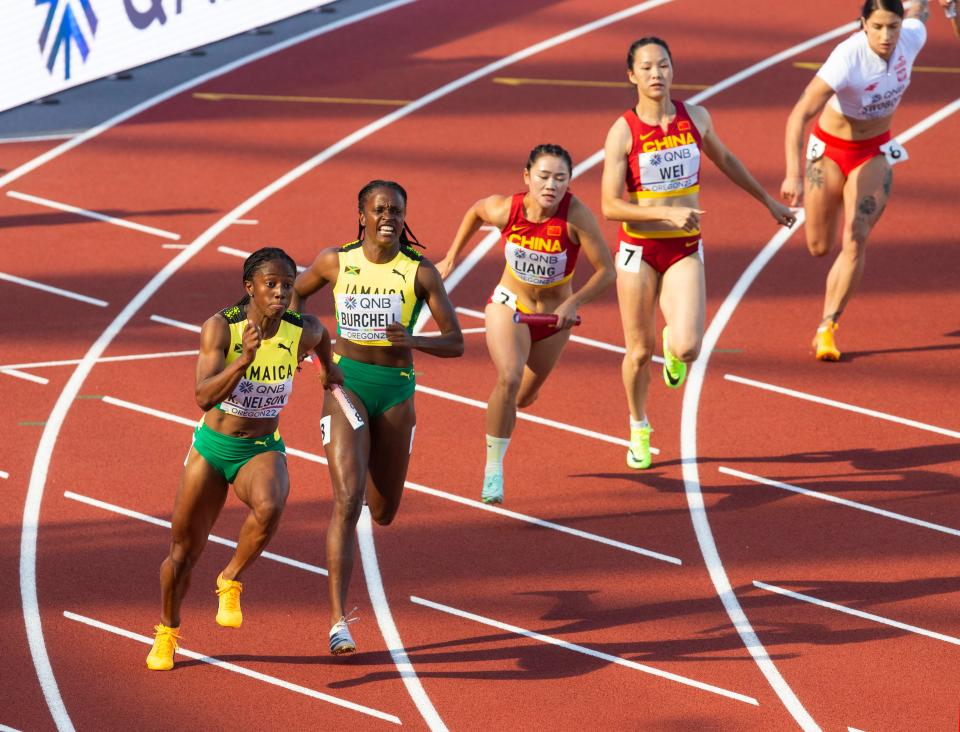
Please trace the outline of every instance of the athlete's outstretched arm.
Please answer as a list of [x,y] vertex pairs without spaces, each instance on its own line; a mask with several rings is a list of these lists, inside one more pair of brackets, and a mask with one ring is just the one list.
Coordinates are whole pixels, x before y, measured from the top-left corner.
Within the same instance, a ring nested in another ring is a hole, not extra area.
[[781,196],[790,206],[800,206],[803,202],[803,140],[806,126],[812,119],[820,114],[830,97],[834,94],[834,90],[819,76],[815,76],[810,82],[789,115],[786,126],[785,141],[786,172],[781,188]]
[[701,135],[703,152],[733,182],[763,204],[778,223],[784,226],[790,226],[797,220],[791,211],[768,194],[742,163],[719,139],[708,112],[705,108],[695,105],[688,105],[689,112]]
[[582,305],[596,298],[614,282],[616,278],[614,263],[596,219],[587,206],[577,198],[573,196],[568,215],[568,230],[573,240],[579,243],[582,253],[596,270],[580,289],[576,291],[554,311],[558,317],[556,328],[565,328],[574,326],[577,315],[577,309]]
[[436,266],[442,278],[446,279],[452,271],[459,255],[465,246],[482,225],[487,224],[501,228],[505,226],[509,217],[511,198],[498,195],[492,195],[474,203],[466,212],[457,231],[452,243],[445,256]]
[[290,309],[301,313],[308,297],[323,287],[329,282],[336,283],[339,266],[338,249],[334,247],[322,250],[308,268],[297,276],[294,285],[294,292],[291,299]]
[[414,336],[400,324],[395,322],[386,327],[387,338],[393,345],[415,349],[440,357],[457,357],[462,355],[464,350],[463,336],[454,310],[449,300],[439,273],[432,263],[424,259],[418,268],[415,283],[415,292],[417,297],[425,301],[440,330],[440,336]]

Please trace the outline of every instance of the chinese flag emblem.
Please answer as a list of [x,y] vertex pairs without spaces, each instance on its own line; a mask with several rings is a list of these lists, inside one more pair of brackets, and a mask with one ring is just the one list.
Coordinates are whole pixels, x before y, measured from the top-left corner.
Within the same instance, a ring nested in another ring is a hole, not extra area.
[[691,129],[691,125],[690,121],[686,120],[682,120],[678,122],[678,131],[683,132],[689,131]]
[[546,231],[546,235],[552,237],[557,237],[561,236],[561,226],[557,225],[552,225],[547,227]]

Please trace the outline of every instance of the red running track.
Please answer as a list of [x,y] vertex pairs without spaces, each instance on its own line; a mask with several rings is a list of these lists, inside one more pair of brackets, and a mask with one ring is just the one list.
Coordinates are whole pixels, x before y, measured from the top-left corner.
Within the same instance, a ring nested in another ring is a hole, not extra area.
[[[838,334],[849,359],[829,366],[813,361],[806,346],[818,316],[826,262],[810,259],[795,235],[756,277],[703,361],[700,400],[654,387],[650,410],[660,454],[650,472],[634,473],[623,465],[626,418],[617,353],[573,342],[530,413],[555,425],[520,421],[507,460],[507,511],[587,534],[576,536],[476,505],[483,459],[483,410],[422,390],[410,487],[396,525],[373,532],[387,603],[435,717],[450,729],[791,729],[806,720],[825,729],[952,729],[958,715],[952,667],[960,632],[955,617],[958,453],[955,416],[956,275],[947,258],[957,157],[955,115],[908,143],[912,161],[896,169],[893,199],[871,243],[868,275]],[[187,93],[167,101],[7,184],[5,189],[62,201],[179,234],[192,254],[132,315],[106,347],[105,357],[191,351],[197,335],[151,319],[151,314],[193,325],[238,296],[240,260],[217,249],[280,245],[305,264],[319,248],[352,238],[356,190],[372,177],[397,178],[410,192],[409,221],[433,258],[441,257],[466,205],[483,195],[513,190],[528,148],[547,139],[566,145],[580,162],[599,149],[608,126],[631,101],[629,88],[499,84],[493,78],[620,80],[623,51],[634,37],[654,32],[670,40],[680,83],[710,85],[847,21],[856,11],[825,1],[777,10],[752,0],[730,9],[692,0],[675,0],[512,63],[368,135],[238,215],[259,224],[221,226],[238,207],[291,170],[396,108],[200,101]],[[166,520],[197,410],[192,400],[192,356],[98,362],[77,389],[68,384],[74,365],[21,368],[46,384],[2,373],[5,433],[16,438],[0,462],[6,499],[0,571],[7,587],[19,587],[24,507],[42,486],[35,567],[43,639],[65,718],[77,728],[388,728],[393,722],[304,693],[320,692],[421,727],[427,726],[387,650],[359,566],[351,589],[361,653],[346,660],[326,656],[325,581],[314,571],[262,559],[247,576],[244,629],[230,632],[214,625],[213,579],[231,550],[210,544],[184,608],[183,647],[285,682],[286,688],[186,658],[168,675],[145,671],[146,645],[65,616],[65,612],[148,636],[158,613],[156,570],[169,540],[165,528],[82,501],[83,497]],[[610,0],[486,4],[481,8],[422,0],[303,44],[203,85],[198,91],[416,99],[485,65],[631,5]],[[105,301],[102,307],[1,281],[11,334],[0,342],[0,366],[80,358],[179,251],[163,248],[167,240],[3,197],[5,272]],[[791,62],[821,60],[836,41],[828,41],[735,84],[706,102],[723,139],[770,190],[780,185],[784,117],[811,74]],[[307,455],[289,459],[294,491],[271,552],[321,568],[330,499],[316,428],[319,389],[305,378],[284,418],[284,440]],[[704,184],[710,322],[775,229],[763,210],[708,167]],[[3,594],[8,699],[0,723],[18,730],[55,727],[28,648],[21,596]],[[494,375],[478,333],[461,360],[417,359],[419,384],[455,397],[485,401]],[[954,75],[917,72],[894,129],[900,133],[957,98]],[[720,600],[709,570],[725,576],[782,683],[775,687],[750,655]],[[613,294],[585,309],[578,335],[615,346],[623,343]],[[480,311],[501,267],[494,251],[452,291],[457,306]],[[957,45],[936,16],[920,65],[950,67]],[[762,389],[752,383],[773,385],[919,422],[912,426]],[[10,171],[51,145],[4,145],[0,166]],[[722,567],[705,559],[690,517],[707,517]],[[233,538],[245,512],[231,498],[214,534]],[[596,209],[600,168],[592,166],[573,186]],[[41,436],[54,428],[60,394],[72,395],[47,461]],[[690,513],[698,476],[706,511]],[[464,328],[483,325],[464,313]]]

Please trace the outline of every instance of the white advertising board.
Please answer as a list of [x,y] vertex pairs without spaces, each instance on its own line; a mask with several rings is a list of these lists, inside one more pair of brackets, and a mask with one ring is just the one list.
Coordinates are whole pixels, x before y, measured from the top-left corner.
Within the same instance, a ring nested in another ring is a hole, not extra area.
[[3,0],[4,17],[0,27],[0,111],[127,69],[215,41],[327,4],[334,0]]

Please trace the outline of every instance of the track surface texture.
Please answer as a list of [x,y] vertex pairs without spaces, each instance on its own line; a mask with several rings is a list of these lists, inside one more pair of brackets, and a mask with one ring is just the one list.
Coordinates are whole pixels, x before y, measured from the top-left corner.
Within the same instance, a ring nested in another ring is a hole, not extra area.
[[[356,232],[356,192],[371,178],[396,179],[409,192],[408,221],[434,261],[441,259],[466,207],[482,196],[519,190],[526,153],[538,142],[562,143],[580,163],[601,149],[608,125],[635,100],[628,86],[505,84],[500,79],[622,82],[624,52],[635,37],[655,34],[670,41],[678,83],[709,87],[771,56],[849,23],[858,12],[854,2],[779,3],[678,0],[644,8],[622,0],[492,0],[482,3],[416,0],[288,48],[171,97],[3,184],[0,205],[4,257],[0,290],[5,315],[0,351],[3,517],[0,522],[4,679],[0,724],[17,730],[92,729],[408,729],[953,730],[957,724],[960,425],[957,420],[958,268],[953,264],[960,115],[948,116],[906,143],[911,161],[896,168],[891,203],[870,241],[867,273],[838,333],[844,361],[821,364],[809,352],[830,259],[813,259],[796,231],[761,269],[744,274],[778,230],[764,210],[706,162],[702,198],[710,345],[683,391],[667,391],[655,370],[649,409],[658,454],[647,472],[626,469],[627,412],[619,371],[623,340],[614,291],[584,308],[576,334],[615,348],[572,342],[529,413],[542,421],[519,421],[506,460],[506,501],[501,512],[478,504],[484,462],[482,407],[496,378],[481,333],[467,334],[465,357],[448,361],[417,355],[418,428],[404,501],[395,524],[372,531],[373,558],[410,668],[400,673],[374,612],[369,568],[356,567],[349,606],[358,605],[356,656],[328,656],[325,576],[264,557],[245,576],[243,628],[217,627],[214,579],[232,550],[210,542],[183,608],[183,648],[232,667],[181,656],[170,674],[145,670],[146,645],[117,631],[149,636],[158,618],[158,572],[170,531],[145,519],[168,520],[197,409],[192,397],[197,333],[188,329],[241,295],[239,251],[278,245],[307,265],[320,248],[349,241]],[[780,186],[785,117],[813,72],[794,63],[823,61],[843,33],[752,74],[705,100],[721,137],[770,191]],[[317,427],[322,394],[305,370],[282,420],[293,489],[271,553],[321,568],[332,494]],[[900,134],[960,97],[957,73],[916,72],[892,131]],[[473,329],[504,264],[496,246],[451,290],[463,327]],[[631,7],[637,12],[490,70],[434,99],[424,96],[527,48]],[[935,7],[920,67],[955,67],[959,47]],[[199,99],[196,92],[410,101],[416,106]],[[0,145],[2,176],[60,144],[51,141]],[[161,231],[128,229],[11,195],[38,196]],[[571,188],[599,214],[599,164],[576,178]],[[246,508],[231,496],[213,534],[235,539]],[[323,292],[309,306],[331,327],[331,298]],[[604,223],[608,244],[616,246],[616,226]],[[422,694],[403,682],[415,672]]]

